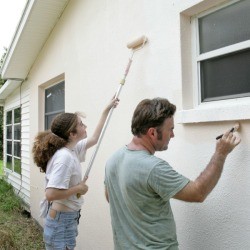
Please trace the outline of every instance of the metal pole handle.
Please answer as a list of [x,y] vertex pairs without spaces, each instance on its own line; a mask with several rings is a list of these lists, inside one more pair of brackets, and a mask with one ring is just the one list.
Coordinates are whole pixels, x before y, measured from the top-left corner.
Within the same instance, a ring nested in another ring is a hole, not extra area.
[[[111,117],[114,109],[114,107],[113,106],[110,110],[106,119],[100,135],[94,151],[92,155],[86,171],[83,179],[86,179],[88,177],[92,167],[94,161],[100,146],[102,140]],[[115,98],[118,98],[120,93],[123,86],[123,84],[120,84],[119,88],[116,94]]]
[[[89,163],[87,169],[83,178],[83,180],[87,180],[88,177],[94,162],[96,156],[100,146],[102,140],[109,122],[113,112],[114,108],[113,106],[110,110],[106,119],[100,135],[94,151],[92,155]],[[116,93],[115,98],[118,98],[122,89],[122,88],[125,83],[127,75],[130,69],[131,63],[132,65],[132,60],[134,52],[133,50],[132,53],[126,68],[123,79],[121,81],[118,89]],[[78,193],[77,196],[78,200],[80,198],[81,194]]]

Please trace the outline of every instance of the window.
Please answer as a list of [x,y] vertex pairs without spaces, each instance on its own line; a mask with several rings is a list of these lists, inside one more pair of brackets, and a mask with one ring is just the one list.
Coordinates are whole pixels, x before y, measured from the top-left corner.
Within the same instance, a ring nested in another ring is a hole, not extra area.
[[6,168],[19,174],[21,174],[21,109],[20,107],[6,112],[6,153],[5,164]]
[[177,111],[176,118],[176,122],[184,124],[193,123],[227,121],[245,120],[250,118],[250,72],[248,69],[250,66],[250,14],[250,1],[244,0],[212,0],[203,0],[196,3],[181,7],[180,18],[182,72],[182,107]]
[[250,24],[250,0],[243,0],[241,1],[234,1],[217,9],[212,12],[208,12],[199,16],[195,20],[195,24],[197,35],[197,49],[196,64],[198,69],[199,103],[228,99],[245,97],[250,96]]
[[53,119],[57,114],[64,113],[65,109],[65,85],[64,81],[61,82],[45,90],[45,129],[49,129],[52,121]]

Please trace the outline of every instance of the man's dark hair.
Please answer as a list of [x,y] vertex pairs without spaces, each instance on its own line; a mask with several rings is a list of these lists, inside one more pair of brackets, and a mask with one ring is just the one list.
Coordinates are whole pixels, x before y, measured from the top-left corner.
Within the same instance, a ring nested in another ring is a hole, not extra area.
[[153,99],[145,99],[140,102],[137,106],[134,112],[132,119],[131,130],[133,135],[139,136],[145,134],[148,130],[148,129],[153,127],[156,128],[160,128],[166,118],[169,118],[173,116],[176,110],[176,106],[168,101],[167,99],[163,98],[155,98]]

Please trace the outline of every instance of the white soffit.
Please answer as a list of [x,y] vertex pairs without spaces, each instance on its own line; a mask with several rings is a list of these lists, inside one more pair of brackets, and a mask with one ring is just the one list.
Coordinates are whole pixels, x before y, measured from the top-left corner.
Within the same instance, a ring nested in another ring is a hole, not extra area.
[[14,80],[7,80],[0,90],[0,99],[4,99],[14,90],[18,87],[20,86],[21,82],[22,81]]
[[0,106],[4,106],[4,104],[6,97],[10,95],[15,89],[21,85],[22,81],[18,80],[7,80],[3,86],[1,87],[0,92]]

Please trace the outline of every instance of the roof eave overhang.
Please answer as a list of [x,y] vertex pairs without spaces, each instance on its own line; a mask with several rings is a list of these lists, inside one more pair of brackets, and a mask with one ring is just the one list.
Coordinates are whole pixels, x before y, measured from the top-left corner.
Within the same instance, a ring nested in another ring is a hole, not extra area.
[[[1,77],[7,81],[0,90],[0,100],[5,100],[21,83],[25,79],[27,79],[29,72],[43,47],[70,0],[28,0],[26,5],[7,53],[1,69]],[[16,83],[19,82],[19,85]]]

